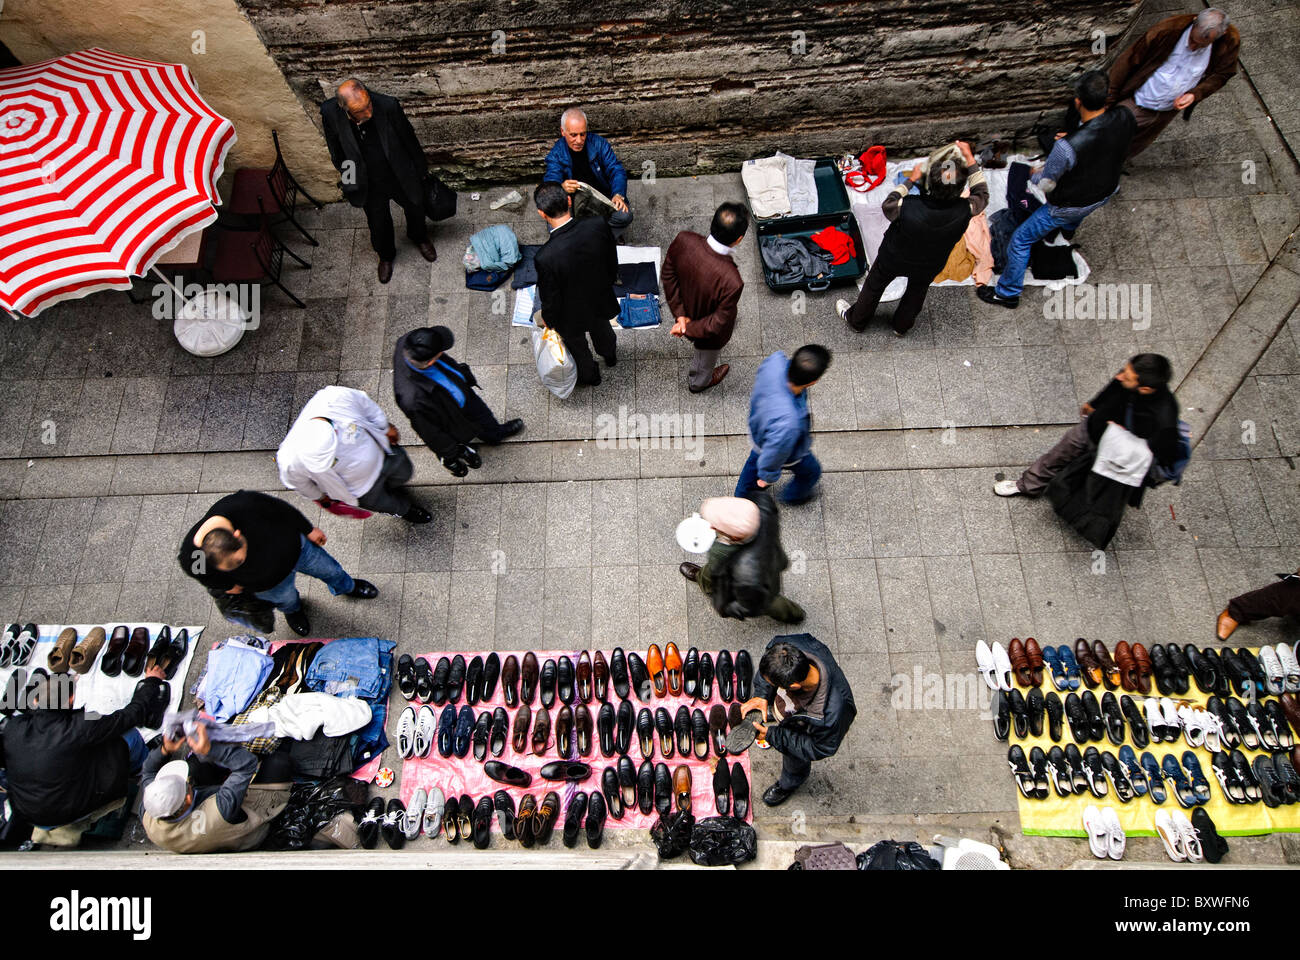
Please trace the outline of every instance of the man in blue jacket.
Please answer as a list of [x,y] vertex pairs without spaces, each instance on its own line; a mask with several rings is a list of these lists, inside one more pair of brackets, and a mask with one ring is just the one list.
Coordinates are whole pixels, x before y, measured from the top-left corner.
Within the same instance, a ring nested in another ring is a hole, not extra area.
[[[610,143],[600,135],[588,133],[587,117],[580,108],[574,107],[563,112],[561,119],[562,136],[546,156],[544,181],[560,183],[568,194],[574,195],[574,216],[584,216],[584,211],[601,212],[617,238],[634,219],[626,200],[627,176]],[[614,210],[599,204],[581,202],[580,184],[587,184],[611,200]]]
[[759,367],[752,392],[748,425],[753,448],[740,474],[734,496],[744,497],[749,491],[776,483],[785,469],[789,469],[794,477],[779,499],[785,504],[797,505],[810,499],[822,472],[821,465],[811,451],[811,427],[807,390],[823,376],[831,361],[830,351],[817,343],[799,347],[791,359],[780,350],[767,357]]
[[850,685],[827,647],[807,633],[774,637],[760,660],[754,682],[754,697],[742,704],[742,711],[760,710],[765,717],[780,717],[779,724],[766,720],[753,722],[760,738],[783,755],[781,777],[762,794],[765,805],[775,806],[785,801],[808,777],[813,762],[834,755],[857,715]]

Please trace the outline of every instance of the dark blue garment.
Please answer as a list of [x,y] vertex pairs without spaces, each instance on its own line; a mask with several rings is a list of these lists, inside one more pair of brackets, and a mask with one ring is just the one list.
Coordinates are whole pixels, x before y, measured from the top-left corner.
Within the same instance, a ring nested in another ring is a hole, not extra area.
[[310,690],[340,696],[358,697],[370,701],[377,699],[390,683],[391,664],[385,665],[384,656],[391,653],[395,645],[393,641],[371,638],[340,638],[322,646],[312,661],[305,679],[305,685]]
[[767,484],[779,481],[783,466],[800,461],[811,452],[811,435],[807,391],[795,395],[789,386],[788,373],[789,358],[778,350],[763,361],[756,375],[752,394],[748,424],[752,446],[758,455],[756,465],[758,476]]
[[416,367],[408,362],[408,366],[417,373],[426,377],[443,387],[461,408],[465,407],[467,386],[461,374],[440,358],[432,366],[425,368]]
[[[626,196],[627,176],[612,147],[606,139],[596,133],[589,133],[584,148],[595,182],[591,185],[610,198],[619,195]],[[546,157],[543,181],[559,183],[573,178],[572,158],[565,137],[560,137]]]

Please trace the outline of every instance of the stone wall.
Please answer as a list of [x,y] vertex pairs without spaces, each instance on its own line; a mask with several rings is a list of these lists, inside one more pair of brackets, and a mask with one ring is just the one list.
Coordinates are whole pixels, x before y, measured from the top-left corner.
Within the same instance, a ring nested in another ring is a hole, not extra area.
[[980,137],[1026,129],[1043,109],[1060,104],[1070,77],[1100,61],[1096,31],[1102,31],[1112,50],[1141,8],[1141,0],[973,0],[956,4],[948,0],[721,0],[423,0],[237,0],[315,123],[320,123],[315,105],[351,74],[402,101],[433,164],[459,184],[535,179],[545,153],[558,134],[558,115],[568,105],[584,105],[593,130],[610,135],[633,177],[653,166],[659,176],[731,170],[747,156],[779,146],[803,155],[841,152],[879,142],[894,150],[925,148],[952,136]]

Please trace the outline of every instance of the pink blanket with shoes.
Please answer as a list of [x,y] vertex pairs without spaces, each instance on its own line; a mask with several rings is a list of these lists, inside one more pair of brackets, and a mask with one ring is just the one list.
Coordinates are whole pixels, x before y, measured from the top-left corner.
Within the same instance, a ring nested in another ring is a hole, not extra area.
[[[555,741],[555,725],[560,699],[550,709],[551,733],[546,752],[538,758],[531,750],[531,735],[540,701],[535,697],[526,753],[516,753],[510,739],[517,709],[506,708],[500,679],[491,698],[473,707],[476,721],[481,711],[505,707],[509,719],[506,748],[500,757],[493,757],[490,748],[484,762],[474,759],[473,746],[464,758],[440,756],[435,742],[428,757],[402,760],[400,794],[403,803],[409,805],[416,789],[439,787],[449,803],[465,794],[475,801],[503,789],[511,795],[517,810],[524,795],[531,792],[539,803],[547,792],[554,790],[562,801],[555,831],[560,833],[570,801],[578,792],[600,791],[604,768],[617,766],[618,754],[606,759],[601,752],[596,721],[601,703],[594,698],[588,706],[592,714],[592,753],[583,758],[574,747],[570,759],[591,765],[591,777],[580,783],[547,781],[538,774],[545,764],[562,759]],[[661,758],[657,732],[652,763],[665,762],[671,775],[684,762],[690,770],[692,779],[692,808],[697,820],[717,815],[712,787],[714,767],[718,761],[711,740],[707,759],[683,758],[675,751],[671,760]],[[632,689],[630,699],[638,714],[641,707],[664,707],[674,718],[679,706],[702,710],[707,717],[714,704],[730,705],[721,698],[715,679],[711,700],[699,703],[684,695],[652,698],[643,704]],[[526,788],[503,785],[484,774],[485,761],[496,759],[533,775],[532,784]],[[605,828],[650,828],[659,817],[656,809],[646,816],[635,806],[625,812],[621,821],[608,814]],[[540,668],[548,660],[568,656],[576,668],[581,650],[535,651]],[[753,789],[748,752],[724,758],[728,764],[740,763],[751,789],[751,804],[746,820],[752,819]],[[642,759],[638,737],[634,727],[629,755],[639,770]],[[434,668],[442,656],[453,658],[457,652],[420,654]],[[526,651],[496,651],[503,664],[512,653],[522,663]],[[390,741],[396,745],[395,726],[401,710],[390,713]],[[477,656],[486,657],[493,651],[461,652],[467,663]],[[610,683],[610,701],[617,709],[619,700]],[[440,718],[445,706],[430,705]],[[462,695],[457,710],[467,702]],[[715,662],[718,651],[709,651]],[[421,702],[411,701],[418,711]],[[492,830],[497,830],[495,813]],[[644,660],[644,651],[636,651]],[[580,702],[575,695],[574,707]]]

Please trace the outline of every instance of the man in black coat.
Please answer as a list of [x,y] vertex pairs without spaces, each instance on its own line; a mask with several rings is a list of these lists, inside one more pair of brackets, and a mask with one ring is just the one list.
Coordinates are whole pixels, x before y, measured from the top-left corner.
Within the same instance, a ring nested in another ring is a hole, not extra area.
[[147,670],[126,707],[108,716],[89,714],[82,708],[73,709],[73,688],[62,678],[40,678],[28,688],[26,709],[8,719],[4,732],[9,797],[14,809],[33,825],[49,828],[70,824],[126,795],[128,776],[139,771],[149,753],[137,728],[148,723],[162,723],[159,700],[164,690],[165,671],[155,665]]
[[856,707],[849,683],[828,649],[809,634],[774,636],[760,661],[754,681],[754,696],[742,705],[742,711],[761,710],[766,717],[772,700],[779,698],[781,722],[777,725],[759,721],[754,723],[760,737],[783,755],[782,776],[762,794],[764,803],[771,807],[783,803],[808,777],[813,762],[834,755],[856,716]]
[[476,438],[491,446],[523,430],[524,422],[517,418],[501,424],[474,389],[477,381],[468,365],[459,362],[445,352],[454,345],[454,336],[447,327],[437,326],[415,329],[397,340],[393,361],[394,392],[398,405],[407,416],[416,432],[454,476],[462,477],[482,462],[476,450],[468,444]]
[[547,223],[551,232],[548,241],[536,255],[538,286],[544,323],[559,334],[576,363],[578,384],[596,385],[601,382],[600,373],[586,339],[589,334],[596,351],[611,368],[616,364],[617,340],[610,321],[619,315],[619,304],[612,290],[618,274],[616,242],[601,218],[574,219],[571,214],[571,199],[559,183],[544,182],[536,188],[534,195],[539,214]]
[[372,246],[379,256],[378,277],[381,283],[389,283],[396,252],[390,202],[396,201],[404,211],[408,236],[428,262],[436,261],[436,251],[429,239],[423,205],[423,181],[426,170],[425,155],[399,102],[394,97],[369,92],[359,80],[349,79],[339,86],[335,99],[320,104],[324,133],[333,164],[340,172],[342,193],[351,205],[365,209]]

